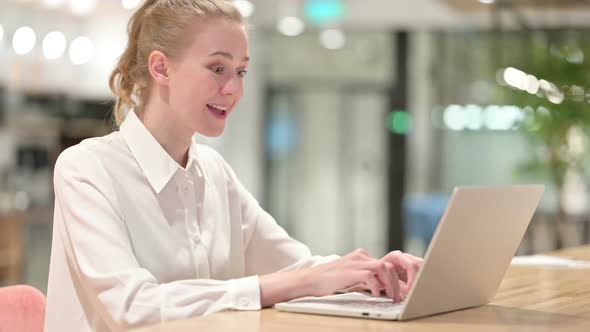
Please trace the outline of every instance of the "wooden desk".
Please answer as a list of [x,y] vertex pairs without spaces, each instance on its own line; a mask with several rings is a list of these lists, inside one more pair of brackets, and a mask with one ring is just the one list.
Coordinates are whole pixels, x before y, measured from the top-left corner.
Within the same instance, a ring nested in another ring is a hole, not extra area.
[[[336,331],[340,332],[355,331],[393,331],[397,332],[414,331],[472,331],[476,332],[497,331],[530,331],[534,332],[553,331],[590,331],[590,269],[554,269],[516,266],[510,268],[493,302],[488,305],[405,322],[383,321],[300,314],[280,312],[272,309],[250,312],[227,312],[157,325],[136,330],[136,332],[185,331],[243,331],[247,332],[262,331],[288,331],[319,332]],[[590,260],[590,246],[562,250],[551,254],[559,256]]]

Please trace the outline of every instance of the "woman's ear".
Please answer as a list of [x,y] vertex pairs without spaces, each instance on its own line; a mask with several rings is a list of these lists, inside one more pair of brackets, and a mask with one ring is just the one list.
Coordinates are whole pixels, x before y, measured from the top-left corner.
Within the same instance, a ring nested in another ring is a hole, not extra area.
[[169,77],[168,72],[170,63],[166,55],[159,51],[152,51],[149,57],[148,62],[148,68],[151,76],[154,81],[158,84],[167,86],[169,82]]

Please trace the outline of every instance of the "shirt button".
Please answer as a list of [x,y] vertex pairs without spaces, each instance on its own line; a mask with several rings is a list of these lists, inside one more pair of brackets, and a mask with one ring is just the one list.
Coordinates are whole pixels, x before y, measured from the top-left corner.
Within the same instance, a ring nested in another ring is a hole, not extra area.
[[239,302],[240,306],[243,307],[248,307],[250,304],[251,303],[249,299],[245,298],[241,298]]

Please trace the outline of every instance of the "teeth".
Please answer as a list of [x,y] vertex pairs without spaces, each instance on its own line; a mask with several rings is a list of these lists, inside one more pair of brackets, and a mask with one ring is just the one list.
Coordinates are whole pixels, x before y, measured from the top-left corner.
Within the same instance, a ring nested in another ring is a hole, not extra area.
[[228,108],[229,107],[221,106],[222,105],[208,104],[212,107],[222,111],[226,111]]

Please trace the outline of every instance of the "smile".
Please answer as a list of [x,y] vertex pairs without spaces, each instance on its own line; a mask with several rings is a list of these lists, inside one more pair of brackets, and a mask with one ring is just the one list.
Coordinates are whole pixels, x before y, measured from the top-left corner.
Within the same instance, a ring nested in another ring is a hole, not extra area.
[[225,118],[227,114],[227,111],[229,107],[219,105],[211,104],[207,104],[207,108],[215,115],[218,117]]

